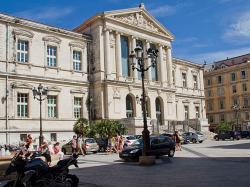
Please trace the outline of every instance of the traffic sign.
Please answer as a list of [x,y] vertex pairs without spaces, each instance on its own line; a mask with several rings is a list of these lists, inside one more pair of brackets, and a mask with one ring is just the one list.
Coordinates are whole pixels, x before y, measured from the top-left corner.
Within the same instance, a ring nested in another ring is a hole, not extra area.
[[120,127],[123,128],[124,128],[124,124],[120,124]]

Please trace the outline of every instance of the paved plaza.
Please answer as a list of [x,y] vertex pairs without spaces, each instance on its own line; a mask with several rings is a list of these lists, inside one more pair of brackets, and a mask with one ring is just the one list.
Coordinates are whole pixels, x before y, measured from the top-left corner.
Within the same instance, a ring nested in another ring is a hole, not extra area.
[[215,141],[209,140],[199,144],[192,144],[184,145],[182,151],[177,151],[173,158],[163,157],[157,160],[157,164],[152,166],[142,166],[137,163],[139,162],[125,162],[121,160],[117,154],[107,155],[102,153],[85,155],[84,159],[81,155],[79,158],[79,169],[72,169],[71,172],[77,175],[80,179],[80,186],[91,187],[107,187],[111,186],[116,187],[156,187],[160,186],[177,187],[236,187],[249,186],[250,182],[249,170],[250,162],[250,140],[228,141]]
[[177,151],[173,158],[163,157],[157,160],[157,164],[152,166],[142,166],[137,163],[139,162],[125,162],[119,158],[118,154],[105,155],[105,153],[89,154],[84,157],[81,156],[78,158],[79,168],[74,168],[72,165],[70,172],[77,175],[80,180],[79,186],[90,187],[156,187],[160,186],[177,187],[238,187],[249,186],[250,182],[249,170],[250,162],[250,140],[228,141],[215,141],[209,140],[199,144],[192,144],[184,145],[182,151]]

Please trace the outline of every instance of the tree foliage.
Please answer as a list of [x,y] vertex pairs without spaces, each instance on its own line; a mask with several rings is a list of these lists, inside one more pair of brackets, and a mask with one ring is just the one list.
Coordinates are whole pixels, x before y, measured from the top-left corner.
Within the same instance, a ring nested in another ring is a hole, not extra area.
[[223,132],[231,130],[230,127],[229,123],[228,123],[224,121],[220,122],[217,126],[216,125],[215,132],[219,134],[221,133],[225,133]]
[[236,121],[233,121],[229,122],[229,126],[230,125],[233,131],[234,127],[238,126],[237,125]]
[[[101,121],[97,123],[92,127],[91,131],[93,131],[98,134],[102,137],[105,137],[107,135],[111,136],[112,135],[119,134],[120,136],[123,132],[123,128],[122,130],[120,121],[106,119],[102,119]],[[127,130],[127,129],[125,127],[124,132],[125,134]]]
[[74,130],[75,134],[80,135],[81,133],[84,137],[84,135],[88,135],[88,134],[90,131],[89,121],[87,119],[83,118],[79,118],[75,123],[73,127],[73,132]]

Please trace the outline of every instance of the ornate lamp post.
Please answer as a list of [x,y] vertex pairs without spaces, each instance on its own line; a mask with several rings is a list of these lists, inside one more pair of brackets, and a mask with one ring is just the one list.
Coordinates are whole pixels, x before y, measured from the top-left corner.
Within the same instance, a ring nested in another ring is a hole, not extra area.
[[44,138],[42,130],[42,101],[46,99],[48,94],[48,90],[43,88],[43,87],[40,83],[37,89],[34,87],[32,91],[33,91],[34,100],[35,99],[37,99],[40,103],[40,130],[39,143],[39,147],[43,142]]
[[238,116],[239,118],[238,114],[241,108],[242,107],[238,104],[234,104],[231,108],[233,109],[236,115],[237,123],[237,131],[238,129]]
[[[149,133],[150,133],[147,126],[146,109],[146,105],[145,107],[146,101],[146,97],[144,85],[144,80],[145,72],[151,67],[155,68],[156,66],[156,62],[158,50],[156,49],[154,50],[151,48],[148,49],[147,52],[148,57],[147,58],[143,58],[143,51],[142,49],[138,44],[134,50],[135,51],[131,51],[131,53],[130,58],[133,71],[136,69],[137,71],[141,72],[142,86],[142,97],[140,100],[142,102],[143,118],[144,128],[142,132],[143,138],[143,151],[142,156],[147,156],[148,149],[149,151],[150,149],[150,142]],[[151,65],[147,67],[145,67],[144,61],[150,59],[151,59]],[[136,67],[136,59],[138,63],[138,67]],[[139,102],[139,97],[137,95],[137,102]]]

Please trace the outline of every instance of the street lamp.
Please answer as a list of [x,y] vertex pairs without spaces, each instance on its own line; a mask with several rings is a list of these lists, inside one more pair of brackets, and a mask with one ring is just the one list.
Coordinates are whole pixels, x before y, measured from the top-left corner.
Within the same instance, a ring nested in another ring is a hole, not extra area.
[[40,83],[37,89],[34,87],[32,91],[33,91],[34,100],[35,99],[37,99],[40,103],[40,130],[39,143],[39,147],[43,142],[44,138],[42,130],[42,101],[46,99],[48,94],[48,89],[44,89],[42,85]]
[[[147,156],[147,154],[150,149],[150,144],[149,133],[150,133],[147,126],[146,109],[145,102],[146,104],[146,97],[144,85],[144,75],[147,70],[151,67],[155,68],[156,66],[156,62],[158,50],[156,49],[149,48],[147,51],[147,58],[143,58],[143,49],[137,44],[136,49],[135,47],[134,51],[131,51],[130,57],[131,65],[134,72],[135,68],[138,72],[141,72],[142,86],[142,98],[140,100],[139,97],[137,95],[136,99],[138,104],[139,102],[139,100],[141,101],[143,113],[143,118],[144,128],[142,132],[143,138],[143,151],[142,156]],[[145,67],[144,61],[148,61],[146,60],[151,59],[151,65],[147,67]],[[136,61],[137,60],[138,65],[136,68]]]
[[237,123],[237,130],[238,128],[238,114],[241,108],[242,107],[238,104],[234,104],[231,108],[233,109],[236,115]]

